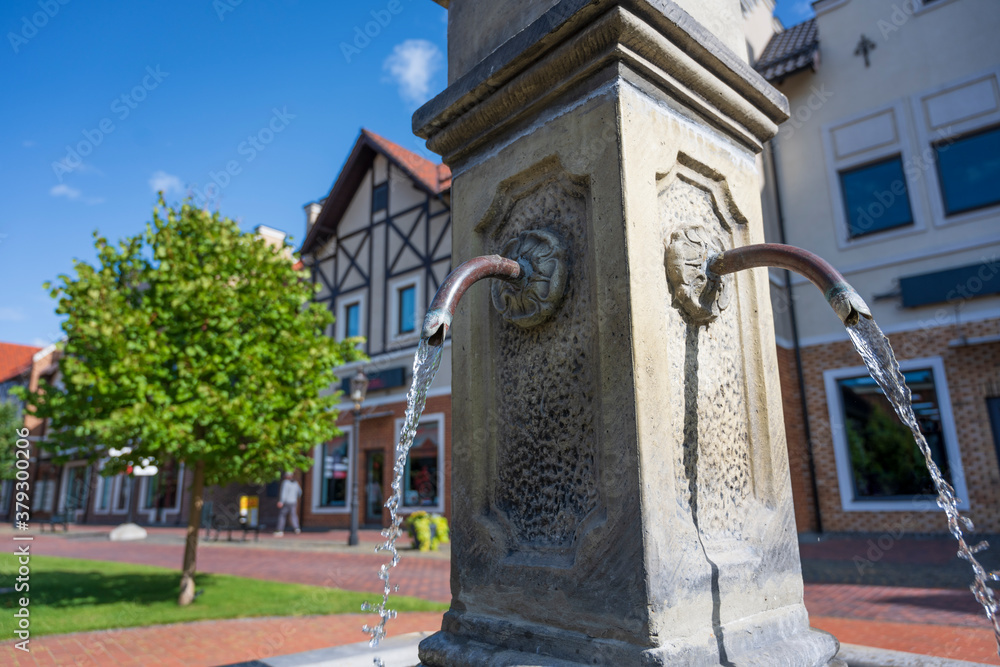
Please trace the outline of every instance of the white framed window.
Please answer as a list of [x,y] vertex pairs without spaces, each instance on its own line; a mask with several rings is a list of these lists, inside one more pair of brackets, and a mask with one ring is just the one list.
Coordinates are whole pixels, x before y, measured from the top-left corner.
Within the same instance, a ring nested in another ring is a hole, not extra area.
[[134,479],[121,472],[112,479],[112,505],[111,514],[124,515],[128,513]]
[[[842,508],[846,511],[936,511],[935,492],[921,455],[908,428],[897,418],[890,404],[864,366],[825,370],[824,380],[833,439]],[[943,361],[940,357],[900,361],[900,368],[911,390],[915,413],[938,466],[953,486],[960,501],[959,509],[969,509],[968,498]]]
[[419,337],[419,332],[425,309],[421,276],[416,273],[391,281],[389,285],[390,301],[389,305],[390,309],[388,320],[390,328],[390,338],[393,342],[406,339]]
[[160,466],[157,475],[142,477],[138,485],[139,511],[145,513],[148,522],[152,523],[158,520],[165,521],[167,514],[176,514],[180,512],[183,489],[184,471],[184,465],[171,461]]
[[338,297],[336,325],[336,336],[337,340],[367,335],[365,323],[367,314],[367,307],[365,295],[363,291]]
[[59,512],[73,512],[78,519],[84,513],[89,497],[89,484],[90,480],[89,467],[85,462],[81,461],[67,464],[63,467],[58,505]]
[[[416,435],[408,456],[404,473],[402,507],[403,512],[425,511],[444,512],[444,453],[445,421],[443,413],[423,414],[417,429]],[[404,419],[397,419],[395,425],[397,438],[402,429]]]
[[349,495],[353,480],[354,468],[350,459],[351,447],[351,429],[346,429],[343,434],[315,447],[312,486],[312,512],[319,514],[333,514],[350,512]]
[[1000,204],[996,197],[996,175],[1000,169],[996,148],[1000,131],[1000,68],[995,68],[924,91],[911,97],[918,138],[922,148],[921,158],[927,165],[927,191],[935,225],[946,226],[996,217],[1000,212]]
[[898,101],[893,104],[837,121],[823,127],[824,152],[839,246],[843,250],[925,231],[924,199],[919,192],[925,181],[927,168],[915,153],[904,104]]
[[[113,490],[115,478],[99,474],[98,475],[95,486],[95,493],[94,510],[95,514],[108,514],[111,509],[113,494]],[[98,470],[103,470],[103,461]]]
[[55,479],[38,479],[34,486],[31,507],[32,511],[53,512],[56,481]]

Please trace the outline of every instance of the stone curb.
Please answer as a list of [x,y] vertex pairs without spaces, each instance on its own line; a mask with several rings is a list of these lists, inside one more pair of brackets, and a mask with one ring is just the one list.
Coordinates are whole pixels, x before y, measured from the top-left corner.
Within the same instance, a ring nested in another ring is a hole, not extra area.
[[[260,660],[233,664],[226,667],[371,667],[373,658],[377,656],[383,660],[385,667],[411,667],[418,663],[417,648],[419,641],[433,633],[427,632],[416,632],[397,636],[383,641],[377,651],[371,649],[366,642],[281,656]],[[848,667],[973,667],[985,664],[849,644],[842,644],[837,657],[845,662]]]
[[923,655],[864,646],[848,644],[842,644],[837,657],[846,662],[849,667],[970,667],[986,664]]
[[348,645],[340,646],[246,662],[236,663],[224,667],[372,667],[374,658],[379,657],[383,662],[384,667],[412,667],[419,662],[417,651],[419,642],[434,633],[429,631],[404,634],[383,640],[377,649],[372,649],[367,641]]

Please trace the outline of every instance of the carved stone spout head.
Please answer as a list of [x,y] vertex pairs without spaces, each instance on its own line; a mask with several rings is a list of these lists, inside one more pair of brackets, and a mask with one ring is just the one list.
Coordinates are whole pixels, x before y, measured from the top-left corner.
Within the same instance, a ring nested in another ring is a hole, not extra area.
[[516,283],[495,281],[492,286],[492,298],[494,306],[506,320],[522,328],[530,328],[547,320],[559,305],[564,295],[567,281],[567,271],[565,247],[557,235],[547,230],[530,230],[521,233],[506,244],[501,254],[505,257],[517,260],[522,269],[522,279]]
[[672,294],[673,305],[681,310],[690,323],[696,326],[709,325],[729,305],[729,291],[723,276],[718,276],[707,270],[709,258],[723,250],[720,242],[706,231],[697,227],[690,226],[674,231],[665,249],[665,267]]

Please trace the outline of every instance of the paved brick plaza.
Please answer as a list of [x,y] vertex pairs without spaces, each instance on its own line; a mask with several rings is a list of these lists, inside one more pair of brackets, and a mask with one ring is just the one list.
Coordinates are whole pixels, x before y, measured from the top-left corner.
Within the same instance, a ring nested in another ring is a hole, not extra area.
[[[213,621],[171,626],[104,631],[32,639],[30,656],[14,650],[11,642],[0,643],[0,663],[18,665],[219,665],[278,654],[299,652],[365,640],[359,627],[373,616],[358,615]],[[805,600],[814,626],[834,633],[843,642],[1000,665],[989,625],[968,590],[830,583],[806,583]],[[338,531],[282,538],[262,537],[260,544],[201,544],[198,563],[201,571],[375,592],[382,590],[375,573],[385,558],[370,551],[379,539],[377,533],[365,533],[361,547],[350,549],[340,546],[347,534]],[[177,567],[182,557],[181,529],[153,529],[149,541],[141,543],[111,543],[94,533],[38,537],[33,553]],[[394,575],[400,594],[447,602],[449,596],[449,561],[442,557],[406,553]],[[946,542],[901,543],[886,560],[904,569],[922,565],[943,568],[954,552]],[[841,540],[821,550],[811,545],[802,546],[807,572],[853,559],[864,552],[866,541]],[[439,613],[402,613],[390,626],[393,634],[439,628]]]

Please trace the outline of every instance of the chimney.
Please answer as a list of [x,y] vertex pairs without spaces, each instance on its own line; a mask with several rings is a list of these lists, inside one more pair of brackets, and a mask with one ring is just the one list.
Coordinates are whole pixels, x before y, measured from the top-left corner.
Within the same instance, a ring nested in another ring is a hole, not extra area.
[[318,202],[312,202],[305,205],[304,208],[306,216],[306,233],[307,235],[318,218],[323,206]]

